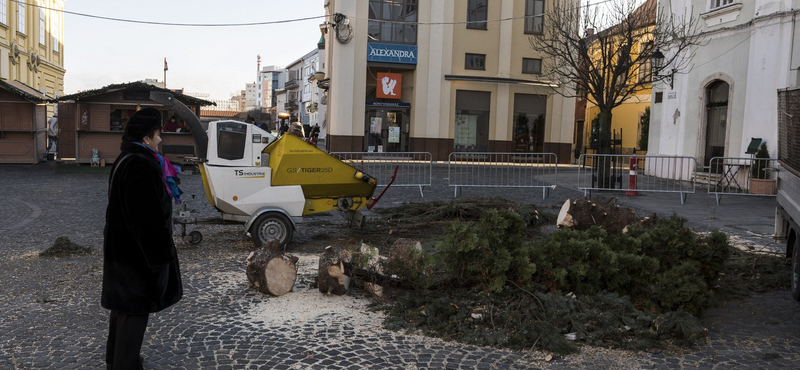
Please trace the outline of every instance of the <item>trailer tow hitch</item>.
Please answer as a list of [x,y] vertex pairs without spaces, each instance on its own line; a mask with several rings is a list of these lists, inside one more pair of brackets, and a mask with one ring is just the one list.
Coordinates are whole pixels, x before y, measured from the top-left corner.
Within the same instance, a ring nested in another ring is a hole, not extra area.
[[384,194],[387,191],[394,181],[399,167],[399,165],[395,167],[394,172],[392,176],[390,181],[379,195],[379,196],[374,199],[367,207],[367,209],[371,210],[377,203]]

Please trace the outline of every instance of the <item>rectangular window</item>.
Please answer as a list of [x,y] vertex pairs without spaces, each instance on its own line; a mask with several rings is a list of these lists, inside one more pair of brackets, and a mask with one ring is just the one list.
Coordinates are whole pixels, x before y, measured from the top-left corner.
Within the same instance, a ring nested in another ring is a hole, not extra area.
[[514,151],[523,152],[543,152],[545,125],[545,115],[547,104],[547,95],[519,94],[514,94],[514,110],[513,133]]
[[714,9],[722,7],[733,4],[735,0],[709,0],[711,1],[710,6],[711,9]]
[[485,70],[485,54],[473,54],[467,53],[465,59],[465,69],[481,70]]
[[522,69],[522,73],[531,74],[541,74],[541,59],[523,58]]
[[622,74],[616,77],[616,86],[618,89],[622,89],[626,87],[627,83],[627,74]]
[[7,14],[7,0],[0,0],[0,23],[6,25],[8,24],[7,19],[6,12]]
[[370,0],[369,5],[368,42],[380,42],[400,44],[416,44],[417,38],[417,16],[418,0]]
[[525,15],[525,34],[543,34],[544,12],[544,0],[526,0]]
[[652,68],[652,62],[648,59],[644,59],[639,66],[639,82],[651,82],[653,73]]
[[474,29],[487,29],[488,4],[488,0],[468,0],[467,19],[467,28]]
[[42,6],[40,2],[39,5],[39,42],[41,45],[45,45],[46,41],[46,29],[45,25],[46,25],[44,8]]
[[22,34],[26,34],[26,21],[25,23],[26,15],[26,3],[24,2],[19,2],[18,5],[18,27],[17,31]]
[[51,15],[51,30],[53,46],[53,51],[59,52],[59,42],[60,44],[59,37],[60,30],[59,23],[59,12],[53,12]]
[[456,97],[454,130],[454,147],[455,151],[487,151],[489,142],[489,132],[491,93],[482,91],[456,90]]

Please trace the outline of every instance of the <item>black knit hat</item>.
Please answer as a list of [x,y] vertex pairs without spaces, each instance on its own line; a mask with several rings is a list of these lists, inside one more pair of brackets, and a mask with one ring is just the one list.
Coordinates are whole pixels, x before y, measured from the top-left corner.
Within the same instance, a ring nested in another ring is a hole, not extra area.
[[157,130],[162,128],[162,118],[160,112],[154,108],[143,108],[132,115],[129,120],[125,128],[122,139],[123,141],[136,142],[141,142],[145,136],[148,136]]

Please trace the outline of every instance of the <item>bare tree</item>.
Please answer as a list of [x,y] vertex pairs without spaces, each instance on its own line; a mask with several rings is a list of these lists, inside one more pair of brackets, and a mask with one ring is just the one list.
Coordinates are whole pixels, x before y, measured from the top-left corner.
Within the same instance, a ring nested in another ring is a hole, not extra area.
[[[532,48],[549,57],[543,60],[543,77],[563,86],[574,86],[576,89],[554,89],[555,93],[568,96],[576,96],[575,91],[584,91],[588,100],[599,108],[598,147],[599,153],[611,154],[611,126],[612,110],[651,86],[653,78],[661,78],[658,74],[668,66],[671,75],[687,68],[693,54],[692,47],[698,44],[699,36],[699,23],[691,17],[675,17],[671,14],[658,13],[657,0],[647,0],[642,4],[642,0],[609,0],[600,5],[593,5],[583,8],[573,1],[554,1],[553,9],[544,15],[545,31],[543,35],[529,37]],[[665,55],[662,66],[652,64],[654,55]],[[605,184],[606,176],[602,176],[601,184]]]

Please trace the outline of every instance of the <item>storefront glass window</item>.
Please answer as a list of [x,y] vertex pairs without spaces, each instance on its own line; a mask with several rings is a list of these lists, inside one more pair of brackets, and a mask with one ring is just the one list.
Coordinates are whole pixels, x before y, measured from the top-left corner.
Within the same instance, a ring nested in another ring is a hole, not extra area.
[[523,94],[515,94],[514,99],[514,117],[512,138],[515,151],[524,152],[544,152],[544,140],[546,101],[546,96],[541,95]]
[[489,121],[490,115],[491,93],[479,91],[457,90],[456,95],[456,104],[454,128],[454,151],[487,151],[489,142]]
[[397,152],[408,151],[409,129],[409,108],[367,108],[367,116],[365,138],[366,151],[371,152]]

